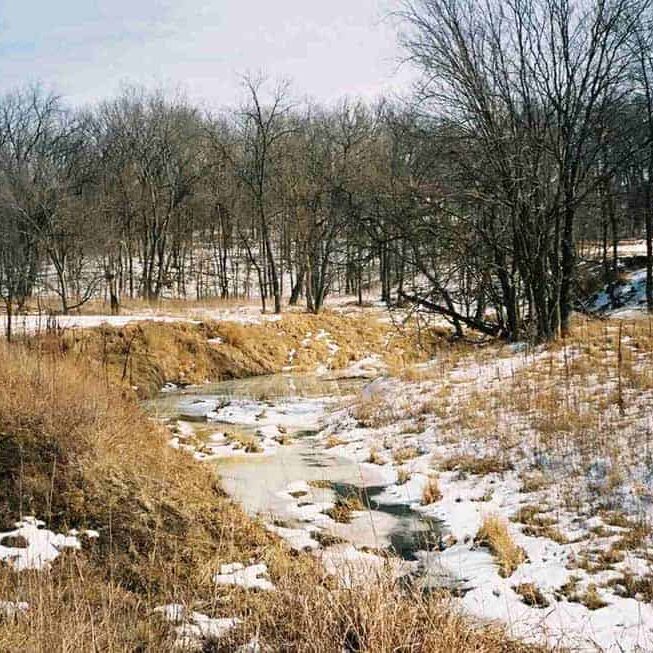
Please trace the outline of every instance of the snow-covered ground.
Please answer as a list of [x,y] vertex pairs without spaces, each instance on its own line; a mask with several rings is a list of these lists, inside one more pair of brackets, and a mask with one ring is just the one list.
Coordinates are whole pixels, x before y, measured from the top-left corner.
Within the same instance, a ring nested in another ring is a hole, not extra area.
[[[259,307],[252,305],[243,305],[238,307],[215,309],[196,309],[187,311],[184,315],[163,312],[155,310],[119,315],[63,315],[49,316],[45,314],[28,314],[15,317],[12,324],[14,334],[25,334],[32,335],[45,332],[49,329],[67,330],[92,328],[104,325],[119,327],[136,322],[150,321],[171,323],[178,322],[198,323],[204,320],[236,322],[242,324],[255,324],[264,321],[275,321],[281,319],[281,316],[268,313],[262,314]],[[0,315],[0,337],[4,336],[6,325],[6,315]]]
[[[650,557],[653,551],[650,540],[628,543],[629,534],[638,528],[631,521],[618,525],[607,511],[597,514],[585,505],[572,506],[565,503],[563,484],[527,488],[523,478],[534,456],[551,456],[544,446],[537,452],[536,437],[523,442],[518,435],[506,453],[490,433],[480,433],[474,439],[450,427],[458,412],[471,410],[467,398],[478,392],[489,394],[516,379],[521,371],[545,362],[550,355],[543,350],[532,352],[503,352],[500,357],[482,364],[466,360],[440,377],[418,383],[386,378],[373,382],[362,394],[361,401],[378,405],[383,424],[362,424],[354,407],[334,412],[320,437],[342,443],[329,451],[358,462],[363,468],[373,465],[391,476],[401,469],[405,482],[391,482],[384,492],[384,500],[411,504],[415,511],[443,520],[450,545],[443,551],[424,551],[418,555],[420,572],[437,584],[445,577],[459,578],[464,595],[459,601],[466,611],[478,618],[502,621],[517,638],[585,651],[632,651],[653,650],[653,609],[647,589],[651,576]],[[486,517],[497,516],[507,525],[513,542],[525,552],[525,559],[508,578],[503,578],[494,556],[474,539]],[[498,470],[445,464],[465,454],[473,460],[511,460]],[[421,408],[427,398],[440,397],[445,386],[449,395],[450,413],[438,415],[438,405]],[[435,473],[441,497],[424,506],[423,490]],[[540,606],[528,605],[519,589],[535,586],[543,598]],[[554,480],[565,473],[563,461],[551,459],[542,461]],[[579,486],[577,496],[582,497],[593,478],[567,478]],[[651,507],[647,501],[636,502],[643,523],[650,517]],[[411,459],[396,462],[395,452],[411,449]],[[608,472],[599,472],[595,482],[604,483]],[[523,426],[514,421],[511,428],[517,433]],[[624,488],[632,484],[632,478],[622,479]],[[633,590],[633,578],[642,584]]]
[[[631,257],[646,256],[646,241],[642,239],[621,240],[617,246],[617,253],[618,257]],[[598,260],[602,258],[603,252],[602,246],[600,243],[596,243],[586,255],[591,258],[597,259]],[[612,255],[612,246],[609,246],[609,254]]]
[[627,319],[637,317],[641,312],[646,310],[646,269],[642,269],[632,272],[624,273],[624,280],[616,285],[611,292],[606,287],[592,297],[588,307],[591,311],[602,314]]
[[[61,554],[64,549],[81,549],[79,533],[75,531],[67,535],[55,533],[45,528],[45,523],[31,516],[27,516],[15,525],[15,529],[7,532],[0,533],[0,560],[9,564],[17,571],[44,569]],[[98,534],[94,531],[85,531],[84,535],[94,540]],[[8,546],[2,542],[9,542]]]

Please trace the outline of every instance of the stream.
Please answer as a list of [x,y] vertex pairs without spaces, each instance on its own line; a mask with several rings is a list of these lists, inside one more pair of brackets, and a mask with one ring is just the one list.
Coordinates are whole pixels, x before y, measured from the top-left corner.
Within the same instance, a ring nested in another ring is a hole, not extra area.
[[[159,397],[145,404],[149,414],[174,424],[177,431],[172,446],[194,448],[196,457],[215,465],[225,490],[251,515],[260,517],[268,523],[286,529],[302,529],[323,542],[348,542],[359,548],[389,550],[405,560],[414,561],[416,552],[438,548],[441,537],[441,522],[418,515],[408,504],[383,503],[383,492],[389,481],[382,472],[332,454],[316,435],[323,416],[366,384],[366,379],[326,379],[315,376],[286,374],[256,377],[184,388],[166,388]],[[334,504],[356,497],[356,509],[346,521],[334,520],[327,514]],[[258,447],[259,451],[247,452],[245,447]]]

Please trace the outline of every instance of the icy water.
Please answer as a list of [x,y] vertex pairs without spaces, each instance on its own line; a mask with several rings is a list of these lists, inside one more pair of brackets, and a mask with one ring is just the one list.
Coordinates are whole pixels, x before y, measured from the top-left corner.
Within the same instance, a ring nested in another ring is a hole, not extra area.
[[[272,375],[167,391],[146,406],[157,417],[180,420],[192,428],[205,431],[237,430],[258,437],[263,429],[281,427],[292,439],[291,444],[276,447],[264,454],[238,454],[213,461],[226,491],[243,505],[250,514],[260,516],[269,522],[295,528],[312,528],[318,525],[323,533],[349,541],[359,547],[391,550],[408,560],[414,559],[415,551],[438,547],[441,532],[439,522],[424,518],[405,505],[386,505],[380,501],[385,480],[380,472],[347,459],[332,455],[315,436],[321,415],[340,399],[354,393],[366,382],[362,379],[330,380],[308,375]],[[355,513],[350,523],[335,523],[325,517],[323,511],[339,497],[348,497],[358,495],[366,509]],[[303,482],[311,486],[300,493],[291,491]]]

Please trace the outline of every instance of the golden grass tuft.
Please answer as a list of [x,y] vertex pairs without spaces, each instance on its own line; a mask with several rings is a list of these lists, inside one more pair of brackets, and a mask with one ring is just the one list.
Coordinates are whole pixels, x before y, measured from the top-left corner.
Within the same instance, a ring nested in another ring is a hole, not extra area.
[[324,479],[317,479],[315,480],[309,480],[307,483],[310,487],[318,489],[332,489],[333,485],[332,481]]
[[353,517],[353,513],[365,510],[365,506],[360,495],[353,493],[345,497],[337,497],[335,505],[324,512],[335,521],[339,523],[350,523]]
[[612,587],[617,595],[626,598],[634,598],[649,603],[653,603],[653,576],[649,573],[642,577],[638,577],[631,573],[624,572],[623,576],[608,581],[608,586]]
[[340,438],[333,434],[332,434],[327,437],[325,444],[325,448],[334,448],[342,445],[347,443]]
[[592,611],[600,609],[607,606],[609,604],[602,599],[595,584],[594,583],[590,583],[584,592],[570,596],[569,601],[580,603]]
[[361,396],[356,402],[351,410],[351,414],[361,427],[370,428],[379,428],[390,425],[396,418],[395,412],[389,402],[379,394],[373,394],[370,396]]
[[436,476],[430,475],[422,492],[421,503],[423,506],[429,505],[438,501],[443,497],[439,485],[438,480]]
[[553,482],[551,478],[540,472],[533,472],[531,473],[526,473],[520,474],[520,477],[522,484],[519,492],[526,493],[538,492],[551,486]]
[[487,547],[496,558],[501,576],[508,577],[527,559],[524,550],[515,544],[509,532],[507,523],[499,517],[495,515],[488,515],[484,520],[475,538],[476,545]]
[[280,433],[273,438],[279,445],[286,446],[292,444],[293,438],[289,433],[285,432],[278,432]]
[[385,460],[377,448],[373,447],[370,450],[367,462],[371,464],[375,464],[381,466],[386,464]]
[[251,434],[235,430],[225,432],[225,439],[236,449],[242,450],[246,453],[261,453],[263,449],[258,438]]
[[512,588],[517,594],[521,596],[522,600],[525,604],[533,607],[544,608],[549,607],[549,602],[538,587],[532,583],[522,583]]
[[397,484],[402,485],[406,483],[410,480],[412,476],[411,472],[403,468],[402,468],[397,471]]
[[392,455],[395,463],[400,465],[410,460],[415,458],[419,455],[416,447],[410,446],[406,446],[394,450]]
[[459,454],[444,460],[441,464],[442,469],[446,471],[460,471],[465,473],[483,476],[492,473],[501,473],[512,469],[511,463],[503,457],[495,456],[475,457],[471,455]]

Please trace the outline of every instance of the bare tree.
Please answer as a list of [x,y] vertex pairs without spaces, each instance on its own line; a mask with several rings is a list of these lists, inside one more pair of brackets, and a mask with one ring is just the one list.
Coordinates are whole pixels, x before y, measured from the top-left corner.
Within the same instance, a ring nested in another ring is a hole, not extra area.
[[[630,91],[628,76],[632,55],[627,43],[648,0],[585,0],[571,4],[565,0],[511,0],[499,3],[492,0],[417,0],[406,2],[402,15],[409,28],[403,39],[411,58],[425,71],[425,81],[420,91],[421,104],[457,135],[456,162],[462,174],[458,197],[448,207],[464,216],[470,209],[476,214],[472,225],[494,252],[494,264],[502,271],[503,304],[508,313],[516,313],[513,283],[517,283],[527,298],[529,319],[538,337],[549,338],[568,329],[573,305],[573,291],[576,267],[575,224],[576,212],[592,188],[594,167],[601,152],[594,125],[610,122],[611,115]],[[519,337],[520,320],[510,318],[508,337]]]
[[[248,242],[246,246],[251,259],[259,271],[259,278],[269,273],[274,301],[274,313],[281,313],[281,288],[275,248],[273,244],[272,220],[281,214],[280,209],[274,202],[272,183],[274,169],[282,155],[282,142],[293,130],[293,126],[287,121],[290,108],[288,101],[288,83],[280,84],[274,89],[270,106],[264,106],[261,96],[264,80],[246,77],[244,81],[250,97],[249,104],[242,109],[241,133],[244,150],[244,160],[241,169],[241,176],[252,198],[260,232],[264,263],[263,272],[259,263],[255,263],[253,246]],[[262,296],[266,293],[262,286],[261,290]]]

